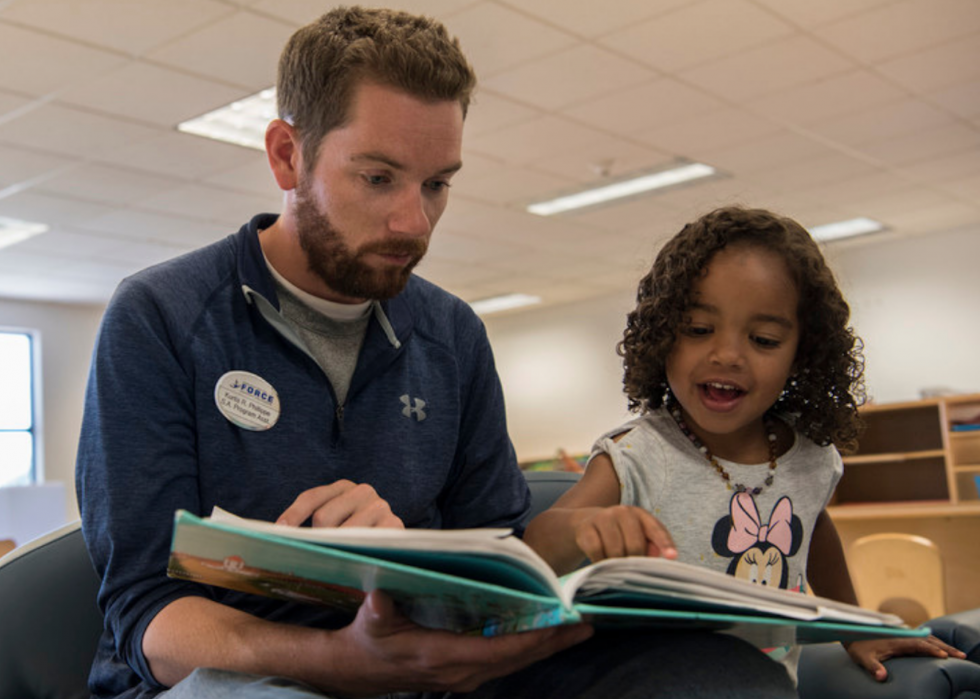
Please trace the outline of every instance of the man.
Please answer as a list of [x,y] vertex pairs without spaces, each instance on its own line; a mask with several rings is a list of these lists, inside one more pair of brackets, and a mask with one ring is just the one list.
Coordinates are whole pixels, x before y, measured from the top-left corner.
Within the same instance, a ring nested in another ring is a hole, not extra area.
[[[284,197],[280,216],[259,215],[230,238],[124,280],[107,309],[93,361],[78,460],[78,493],[86,541],[103,582],[99,599],[107,624],[90,682],[99,697],[286,696],[377,696],[392,692],[483,690],[487,696],[516,696],[514,688],[487,682],[498,678],[526,685],[520,670],[589,638],[592,628],[575,626],[486,639],[418,628],[399,614],[385,595],[372,592],[354,619],[307,607],[171,580],[164,575],[174,510],[181,508],[207,515],[216,504],[243,516],[312,526],[512,527],[520,531],[530,502],[506,430],[502,393],[483,326],[464,303],[412,274],[447,203],[449,183],[459,169],[463,121],[476,79],[456,43],[438,23],[400,12],[339,8],[296,33],[285,47],[278,74],[279,111],[265,134],[269,164]],[[775,676],[758,653],[738,647],[765,688]],[[592,696],[627,696],[597,685]],[[654,671],[639,659],[631,665]]]

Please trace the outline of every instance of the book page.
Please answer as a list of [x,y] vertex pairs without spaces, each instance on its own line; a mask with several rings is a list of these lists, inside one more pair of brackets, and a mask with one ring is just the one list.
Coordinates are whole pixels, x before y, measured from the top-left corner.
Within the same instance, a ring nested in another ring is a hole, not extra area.
[[756,584],[704,567],[661,558],[643,557],[629,557],[603,561],[563,577],[564,586],[574,592],[574,599],[592,604],[611,604],[625,599],[640,602],[645,598],[660,596],[666,602],[674,600],[747,610],[799,619],[816,619],[884,626],[903,626],[903,621],[895,615],[881,613],[832,600]]

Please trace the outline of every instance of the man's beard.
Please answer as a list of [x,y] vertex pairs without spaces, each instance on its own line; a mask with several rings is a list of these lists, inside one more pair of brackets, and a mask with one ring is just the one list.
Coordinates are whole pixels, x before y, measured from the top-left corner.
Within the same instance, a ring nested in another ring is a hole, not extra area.
[[[299,242],[307,257],[308,268],[333,291],[348,298],[380,300],[393,298],[403,290],[414,268],[426,253],[427,241],[420,238],[400,238],[369,243],[354,251],[344,243],[340,232],[331,225],[325,214],[319,211],[305,182],[301,182],[296,189],[296,219]],[[394,255],[411,255],[411,261],[403,267],[391,266],[375,269],[362,260],[371,253]]]

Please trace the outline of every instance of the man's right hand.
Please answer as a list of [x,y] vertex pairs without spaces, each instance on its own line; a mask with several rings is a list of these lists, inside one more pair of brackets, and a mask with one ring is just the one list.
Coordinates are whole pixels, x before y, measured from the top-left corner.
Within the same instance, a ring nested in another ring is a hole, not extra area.
[[380,497],[373,487],[365,483],[356,484],[348,480],[340,480],[328,485],[316,487],[302,492],[286,510],[278,518],[277,523],[295,526],[299,526],[311,518],[313,527],[331,527],[352,526],[405,528],[402,520],[394,515],[387,501]]
[[[492,679],[508,675],[591,637],[593,627],[583,624],[557,627],[492,637],[469,636],[419,627],[398,612],[390,598],[377,590],[368,595],[352,624],[336,633],[343,638],[341,672],[346,675],[336,688],[346,694],[370,696],[392,691],[412,691],[467,692]],[[334,688],[329,678],[324,678],[326,691]]]

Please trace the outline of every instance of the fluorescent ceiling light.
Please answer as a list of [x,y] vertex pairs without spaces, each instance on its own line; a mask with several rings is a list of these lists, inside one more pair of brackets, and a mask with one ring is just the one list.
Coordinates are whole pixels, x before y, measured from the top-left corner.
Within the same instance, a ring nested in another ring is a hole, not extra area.
[[478,315],[487,315],[493,313],[536,304],[542,302],[540,297],[524,294],[515,293],[488,298],[475,301],[469,304]]
[[265,131],[270,121],[278,117],[274,87],[260,92],[178,125],[179,131],[264,151]]
[[526,209],[531,213],[546,216],[593,205],[658,189],[672,186],[698,179],[712,176],[717,172],[713,167],[699,163],[688,163],[668,169],[662,169],[655,172],[648,172],[617,181],[530,205]]
[[13,245],[34,236],[48,231],[50,227],[45,224],[29,222],[5,217],[0,217],[0,248],[2,248]]
[[884,225],[877,221],[866,217],[859,217],[853,219],[817,226],[809,229],[811,236],[816,240],[823,242],[872,233],[884,230]]

